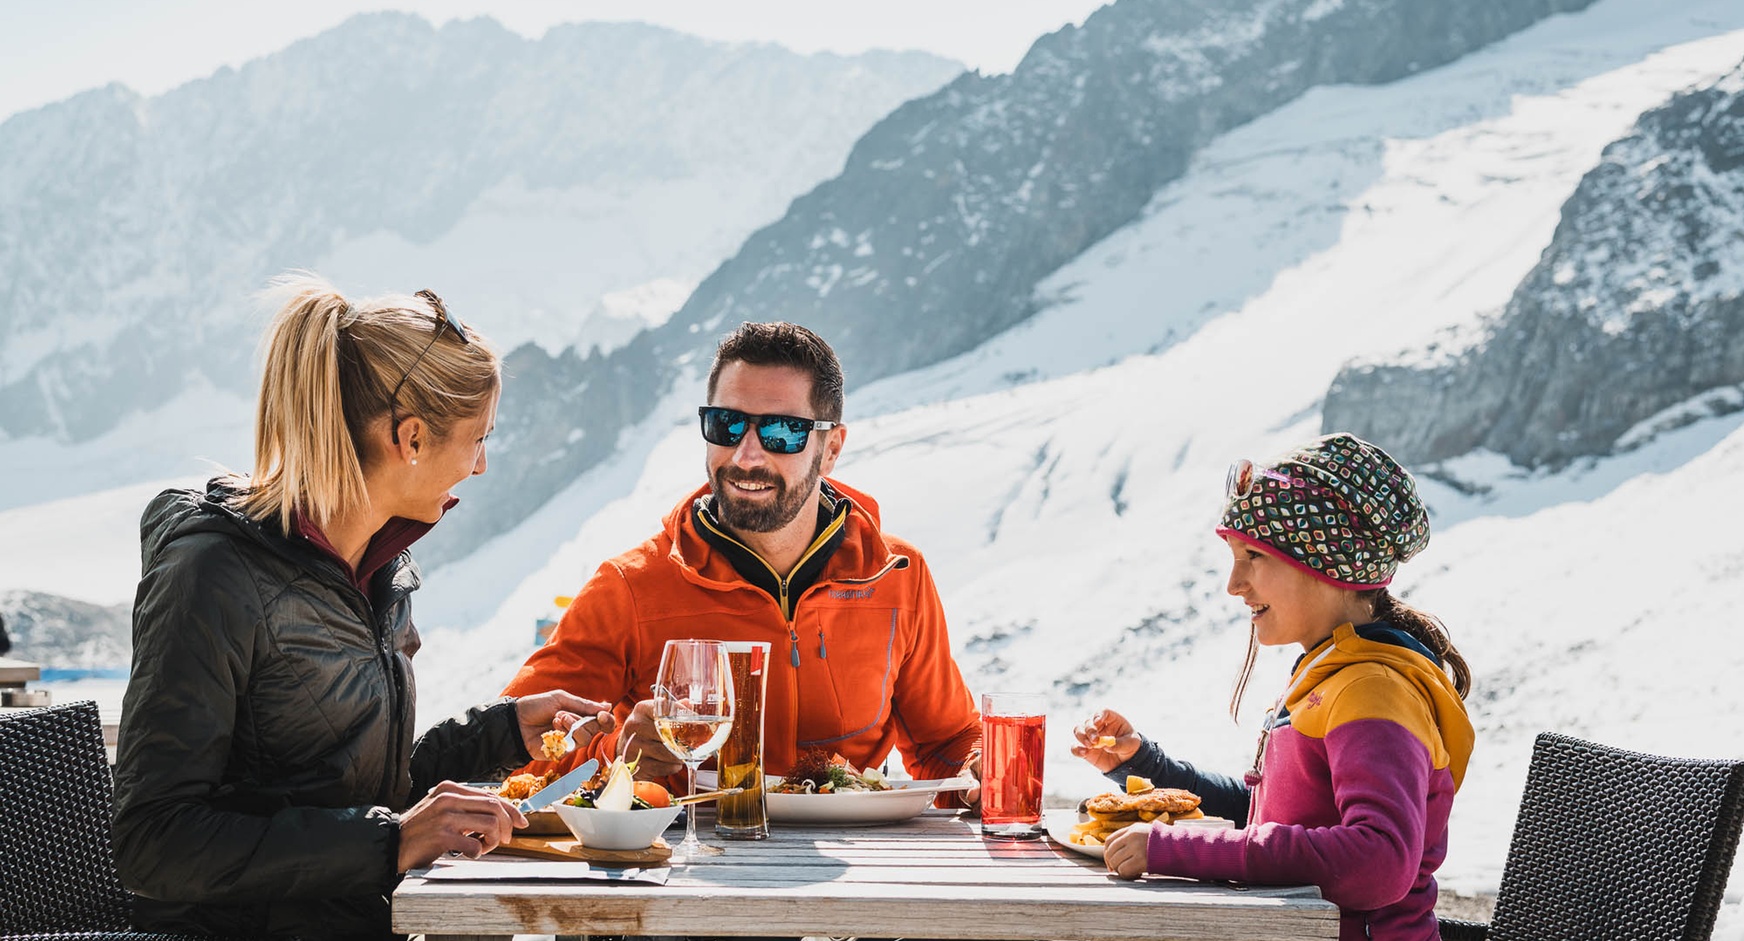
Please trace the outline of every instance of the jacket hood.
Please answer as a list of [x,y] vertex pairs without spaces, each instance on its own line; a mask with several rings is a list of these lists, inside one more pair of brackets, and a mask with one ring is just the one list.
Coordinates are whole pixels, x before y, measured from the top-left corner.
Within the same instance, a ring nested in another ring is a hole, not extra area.
[[1462,780],[1475,742],[1475,734],[1464,704],[1450,676],[1423,646],[1405,633],[1383,622],[1357,627],[1348,623],[1337,628],[1330,640],[1303,655],[1292,676],[1292,689],[1299,692],[1310,690],[1345,667],[1361,663],[1381,664],[1399,674],[1418,690],[1429,705],[1443,742],[1450,755],[1450,768],[1456,788]]
[[[878,505],[871,497],[833,479],[824,478],[824,482],[850,504],[846,535],[818,580],[850,580],[875,578],[891,567],[906,567],[910,561],[901,547],[894,547],[881,531]],[[679,501],[663,520],[663,536],[671,547],[670,559],[688,578],[731,588],[742,581],[732,568],[731,563],[697,533],[691,521],[692,507],[697,500],[712,493],[712,487],[704,484]]]
[[266,526],[247,517],[233,504],[243,491],[232,478],[216,477],[207,482],[206,490],[188,489],[172,489],[163,491],[149,502],[139,522],[143,568],[149,570],[159,555],[175,540],[193,534],[214,533],[248,540],[269,548],[282,555],[291,549],[275,525],[270,532]]
[[[140,520],[142,571],[149,571],[162,553],[176,540],[198,534],[216,534],[248,543],[302,568],[313,570],[328,569],[349,581],[351,576],[345,566],[303,539],[288,537],[274,520],[256,521],[246,516],[237,505],[244,488],[239,478],[223,476],[210,479],[204,490],[174,489],[164,491],[150,501]],[[393,591],[406,594],[421,587],[421,574],[403,550],[380,568],[389,572]],[[419,536],[431,526],[420,524]]]

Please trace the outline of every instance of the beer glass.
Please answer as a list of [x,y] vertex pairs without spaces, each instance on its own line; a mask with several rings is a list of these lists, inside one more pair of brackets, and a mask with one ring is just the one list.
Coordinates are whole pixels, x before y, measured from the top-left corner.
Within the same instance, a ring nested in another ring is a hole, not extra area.
[[1030,840],[1042,836],[1042,803],[1046,705],[1043,695],[1024,693],[984,693],[981,702],[983,733],[981,768],[981,832],[985,839],[1008,840]]
[[[727,737],[733,724],[734,690],[723,642],[712,640],[668,640],[664,648],[654,692],[654,714],[656,729],[669,750],[687,766],[689,791],[694,793],[696,767],[715,753]],[[700,843],[695,834],[695,806],[687,810],[686,838],[673,853],[674,862],[721,854],[722,848]]]
[[767,642],[725,642],[736,698],[733,728],[716,755],[720,788],[744,787],[743,793],[718,799],[715,833],[723,839],[760,840],[769,836],[767,808],[764,786],[763,729],[763,707],[771,645]]

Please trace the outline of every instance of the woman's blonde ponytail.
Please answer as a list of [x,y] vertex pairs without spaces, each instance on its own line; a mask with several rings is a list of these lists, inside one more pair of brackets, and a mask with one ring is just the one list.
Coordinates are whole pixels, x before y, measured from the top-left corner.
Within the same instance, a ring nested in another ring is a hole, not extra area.
[[255,468],[239,499],[243,513],[258,521],[273,519],[288,533],[295,518],[307,519],[324,530],[333,519],[368,510],[371,504],[364,467],[377,456],[368,449],[373,429],[396,433],[381,423],[416,416],[434,439],[444,438],[455,424],[493,408],[501,383],[499,356],[483,337],[469,329],[461,340],[435,294],[397,295],[353,303],[322,279],[301,271],[276,278],[263,296],[277,308],[265,339],[265,359],[256,422]]
[[345,299],[329,285],[311,276],[287,276],[276,279],[267,294],[283,300],[269,329],[260,398],[257,408],[254,472],[250,491],[243,501],[245,513],[258,519],[274,515],[288,532],[293,514],[305,516],[324,528],[332,518],[366,509],[369,503],[360,456],[346,414],[340,359],[343,328],[350,309]]

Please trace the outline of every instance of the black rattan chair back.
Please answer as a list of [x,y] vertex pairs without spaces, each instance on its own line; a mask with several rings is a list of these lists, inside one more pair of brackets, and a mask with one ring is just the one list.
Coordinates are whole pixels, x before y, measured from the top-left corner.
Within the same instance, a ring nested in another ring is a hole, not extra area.
[[1744,822],[1744,761],[1656,757],[1604,746],[1553,733],[1538,735],[1488,937],[1489,941],[1580,939],[1587,941],[1705,941],[1711,934]]
[[0,861],[0,933],[127,930],[130,900],[117,875],[112,839],[112,782],[106,755],[100,718],[95,702],[83,702],[0,715]]

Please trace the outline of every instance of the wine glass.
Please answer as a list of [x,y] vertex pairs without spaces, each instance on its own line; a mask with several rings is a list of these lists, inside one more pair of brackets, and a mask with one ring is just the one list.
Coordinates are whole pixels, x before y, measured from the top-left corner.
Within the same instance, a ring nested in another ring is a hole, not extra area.
[[[694,794],[696,768],[719,749],[730,733],[733,720],[735,692],[725,644],[719,640],[667,640],[663,652],[654,691],[654,714],[657,731],[669,750],[687,766],[689,791]],[[701,843],[696,836],[695,805],[686,810],[686,837],[673,854],[674,862],[723,853],[722,848]]]

